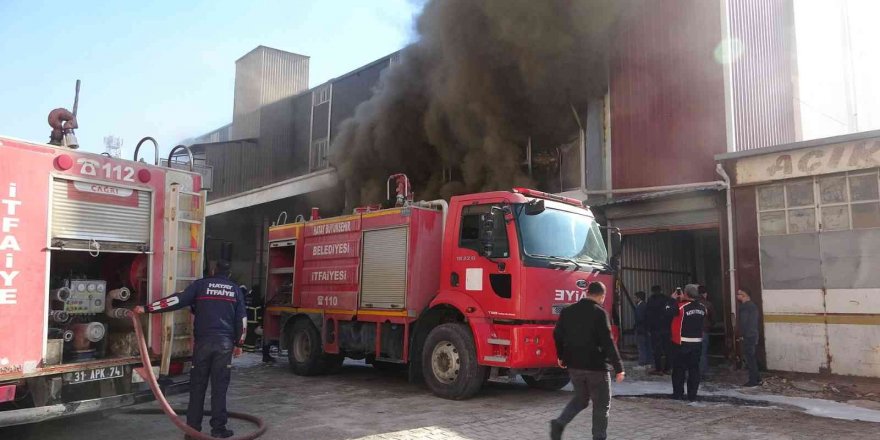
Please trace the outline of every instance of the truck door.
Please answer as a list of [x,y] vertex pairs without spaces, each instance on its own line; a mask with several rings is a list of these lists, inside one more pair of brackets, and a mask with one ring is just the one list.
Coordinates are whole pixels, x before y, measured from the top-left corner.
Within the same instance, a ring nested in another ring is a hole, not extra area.
[[[185,191],[179,184],[172,184],[167,195],[166,218],[166,234],[164,247],[165,263],[164,270],[165,276],[164,295],[182,291],[195,280],[203,276],[204,225],[206,192],[197,193]],[[174,312],[162,314],[162,336],[163,340],[160,369],[160,375],[168,375],[172,358],[188,357],[192,355],[193,334],[192,329],[192,317],[190,309],[182,309]]]
[[[512,252],[516,252],[514,222],[506,223],[503,213],[497,210],[493,213],[492,204],[464,205],[457,223],[457,239],[453,246],[450,279],[452,289],[460,291],[474,298],[490,316],[502,318],[506,317],[515,318],[515,303],[512,297],[512,288],[514,284],[515,268],[513,264]],[[484,244],[481,238],[485,236],[484,224],[482,220],[484,216],[491,216],[493,220],[491,253],[483,256]]]

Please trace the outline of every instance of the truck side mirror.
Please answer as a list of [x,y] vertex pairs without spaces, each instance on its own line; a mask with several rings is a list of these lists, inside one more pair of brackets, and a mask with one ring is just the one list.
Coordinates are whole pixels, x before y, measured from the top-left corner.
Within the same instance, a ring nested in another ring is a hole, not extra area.
[[480,240],[483,250],[482,255],[489,257],[492,255],[494,244],[494,230],[495,226],[494,215],[491,211],[490,213],[481,214],[480,231]]
[[609,238],[611,250],[611,256],[618,259],[622,251],[622,237],[620,231],[616,229],[611,229],[613,230],[609,230]]

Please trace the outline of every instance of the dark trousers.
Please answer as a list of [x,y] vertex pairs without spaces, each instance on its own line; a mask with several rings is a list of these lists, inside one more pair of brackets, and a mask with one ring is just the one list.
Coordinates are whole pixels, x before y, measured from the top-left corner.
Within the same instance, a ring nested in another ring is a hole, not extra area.
[[703,335],[700,368],[701,375],[705,376],[708,371],[708,360],[709,338],[709,331],[704,331]]
[[210,424],[213,429],[225,428],[227,422],[226,397],[227,389],[230,382],[233,341],[227,338],[217,339],[197,339],[194,345],[193,360],[193,365],[190,376],[190,394],[187,412],[187,424],[197,430],[201,431],[206,391],[209,381],[211,385],[211,417]]
[[654,362],[655,371],[668,371],[670,367],[671,359],[670,361],[671,336],[669,332],[665,332],[655,330],[650,333]]
[[649,335],[645,331],[641,331],[641,333],[637,332],[636,334],[638,354],[638,365],[649,365],[653,357],[651,343],[649,339]]
[[564,426],[571,422],[578,413],[587,408],[592,399],[593,404],[592,425],[592,434],[594,439],[605,439],[607,429],[611,395],[610,390],[610,374],[606,371],[598,371],[575,369],[569,368],[568,370],[574,390],[574,396],[556,420]]
[[685,381],[687,381],[687,398],[692,401],[696,400],[701,376],[700,373],[700,364],[702,348],[702,342],[682,342],[681,345],[674,345],[673,368],[672,374],[673,390],[673,398],[681,400],[684,396],[684,389]]
[[758,384],[760,380],[756,356],[756,349],[758,341],[757,335],[752,337],[747,337],[743,338],[743,351],[747,367],[748,367],[749,375],[748,383],[754,385]]

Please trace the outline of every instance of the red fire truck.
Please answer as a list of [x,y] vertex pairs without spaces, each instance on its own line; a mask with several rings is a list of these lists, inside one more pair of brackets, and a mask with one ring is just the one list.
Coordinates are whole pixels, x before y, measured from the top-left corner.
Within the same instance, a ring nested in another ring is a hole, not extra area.
[[[0,428],[140,402],[152,397],[141,377],[132,371],[140,365],[129,309],[180,290],[202,274],[204,195],[199,174],[153,164],[133,161],[76,151],[69,127],[59,123],[59,145],[48,145],[0,137]],[[148,326],[148,343],[170,393],[189,386],[183,378],[191,353],[191,323],[188,311],[143,318]],[[172,154],[189,151],[180,146]]]
[[[498,375],[521,375],[530,386],[557,390],[569,381],[558,365],[552,333],[556,319],[564,307],[584,297],[589,281],[600,280],[611,288],[612,272],[602,232],[590,211],[580,201],[523,188],[458,196],[447,201],[413,202],[407,177],[397,174],[388,180],[397,184],[397,206],[385,209],[360,208],[352,215],[319,220],[313,209],[312,220],[272,226],[269,230],[269,262],[264,337],[287,349],[291,369],[298,375],[313,375],[336,370],[345,358],[364,359],[379,369],[408,365],[411,381],[425,381],[434,394],[448,399],[465,399],[479,391],[485,381]],[[612,233],[612,243],[619,243],[619,237]],[[605,305],[610,311],[612,294]]]

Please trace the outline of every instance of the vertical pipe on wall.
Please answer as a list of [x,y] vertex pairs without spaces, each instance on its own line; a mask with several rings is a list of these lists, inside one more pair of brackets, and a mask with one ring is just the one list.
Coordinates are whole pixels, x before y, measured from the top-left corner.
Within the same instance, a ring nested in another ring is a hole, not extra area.
[[736,309],[735,296],[736,291],[735,268],[734,252],[735,244],[734,240],[733,223],[732,204],[731,181],[722,164],[716,164],[716,171],[722,178],[726,186],[726,208],[727,224],[728,246],[728,260],[729,282],[731,309],[731,313],[735,314]]

